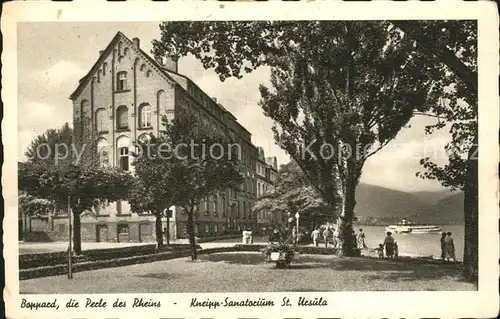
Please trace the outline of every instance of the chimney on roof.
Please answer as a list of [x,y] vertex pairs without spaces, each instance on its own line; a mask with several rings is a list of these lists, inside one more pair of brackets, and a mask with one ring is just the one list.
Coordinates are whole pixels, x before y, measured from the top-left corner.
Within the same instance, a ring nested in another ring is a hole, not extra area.
[[217,98],[216,97],[212,97],[212,99],[216,104],[217,102]]
[[104,52],[104,50],[99,50],[99,56],[101,56]]
[[133,40],[134,45],[138,50],[140,47],[140,42],[139,38],[135,37],[131,40]]
[[163,66],[163,58],[159,56],[155,56],[154,58],[157,63],[161,66]]
[[168,70],[173,72],[178,73],[178,64],[177,59],[169,57],[165,57],[164,59],[163,57],[163,67]]

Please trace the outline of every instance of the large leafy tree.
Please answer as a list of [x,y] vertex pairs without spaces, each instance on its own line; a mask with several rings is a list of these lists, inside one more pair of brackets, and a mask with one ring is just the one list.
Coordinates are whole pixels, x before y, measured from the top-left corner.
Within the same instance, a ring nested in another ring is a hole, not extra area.
[[[35,163],[49,167],[55,165],[55,166],[64,167],[71,163],[74,150],[72,148],[73,134],[73,130],[67,122],[63,126],[57,129],[49,129],[31,141],[25,152],[27,162],[31,163]],[[20,193],[19,198],[20,207],[25,214],[33,215],[38,214],[52,214],[65,209],[65,207],[61,207],[60,203],[51,202],[46,199],[34,197],[24,193]],[[52,205],[52,209],[49,209],[48,205]]]
[[257,214],[263,212],[280,215],[288,213],[290,206],[293,206],[300,214],[301,225],[311,229],[318,225],[332,219],[332,208],[327,205],[315,189],[310,184],[300,168],[296,163],[292,161],[280,167],[276,184],[270,191],[262,196],[251,209]]
[[73,234],[74,244],[74,250],[76,254],[81,254],[81,215],[86,212],[101,208],[116,200],[126,199],[131,180],[129,174],[113,169],[105,169],[89,167],[84,167],[71,164],[63,168],[59,166],[28,162],[19,164],[19,189],[27,194],[35,197],[49,200],[61,204],[68,203],[73,211],[73,218],[74,230]]
[[60,129],[50,129],[38,136],[33,140],[32,140],[25,153],[25,155],[28,161],[34,163],[44,163],[47,165],[65,164],[71,161],[71,157],[73,137],[73,129],[66,122]]
[[229,188],[238,189],[244,179],[239,171],[238,166],[241,156],[240,149],[231,146],[235,144],[224,137],[208,134],[209,128],[201,126],[194,114],[179,114],[170,122],[164,120],[165,130],[160,139],[164,146],[158,149],[158,156],[167,159],[165,163],[161,164],[164,169],[163,183],[173,185],[175,189],[173,202],[188,214],[187,231],[192,251],[192,260],[197,260],[197,254],[195,236],[195,219],[198,207],[203,200]]
[[[126,199],[132,180],[128,173],[109,168],[101,168],[93,151],[95,151],[95,140],[91,138],[85,140],[79,137],[67,123],[61,129],[50,129],[32,141],[26,153],[27,161],[18,165],[18,186],[20,191],[29,196],[42,200],[48,200],[60,209],[71,207],[73,215],[73,230],[74,250],[76,254],[81,254],[81,216],[108,205],[112,202],[119,200]],[[80,121],[75,121],[75,127],[80,127]]]
[[[239,77],[262,65],[272,66],[271,88],[261,87],[261,105],[266,115],[275,121],[274,133],[276,141],[297,162],[326,203],[339,209],[342,225],[341,237],[350,236],[355,203],[355,192],[365,161],[392,140],[413,115],[414,110],[424,112],[435,96],[428,96],[433,78],[439,75],[440,69],[429,67],[426,72],[422,72],[422,67],[425,63],[423,55],[418,53],[389,22],[380,21],[368,22],[352,22],[312,21],[302,22],[279,21],[275,22],[216,22],[162,23],[160,27],[162,32],[161,40],[153,42],[155,54],[179,56],[191,53],[201,60],[205,68],[214,68],[222,80],[231,76]],[[350,241],[343,241],[344,255],[353,252]]]
[[477,21],[447,21],[429,21],[424,24],[419,24],[413,21],[392,21],[395,26],[409,35],[406,41],[412,42],[415,47],[427,56],[429,63],[434,63],[441,66],[447,76],[436,78],[432,93],[442,97],[441,103],[432,105],[431,109],[424,114],[437,119],[436,124],[426,127],[426,133],[431,134],[437,130],[448,129],[452,140],[445,146],[448,156],[448,163],[442,166],[437,164],[430,158],[425,158],[420,162],[425,170],[416,174],[425,179],[434,179],[440,181],[442,185],[451,189],[464,191],[465,242],[464,249],[464,277],[477,282],[478,252],[478,179],[477,173],[478,145],[478,136],[477,59]]

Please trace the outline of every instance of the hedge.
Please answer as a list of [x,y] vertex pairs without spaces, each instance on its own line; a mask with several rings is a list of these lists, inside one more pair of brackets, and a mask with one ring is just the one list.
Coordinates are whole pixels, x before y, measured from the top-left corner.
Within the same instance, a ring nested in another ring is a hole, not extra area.
[[[72,268],[73,272],[77,272],[107,268],[119,267],[136,264],[153,262],[158,261],[184,257],[190,256],[191,252],[190,250],[175,250],[173,251],[161,252],[154,254],[121,258],[106,260],[93,261],[74,264]],[[62,265],[48,266],[26,269],[20,269],[20,280],[33,278],[53,276],[65,274],[67,273],[67,265],[61,264]]]
[[[156,254],[158,251],[155,244],[150,245],[144,245],[121,247],[115,248],[86,250],[82,252],[82,255],[74,256],[73,259],[74,263],[89,261],[98,261],[115,259],[127,257],[142,256]],[[61,252],[44,253],[28,254],[19,255],[19,269],[27,269],[41,267],[61,265],[65,265],[68,260],[68,255],[66,251]],[[159,251],[162,252],[166,252],[174,250],[179,250],[190,249],[188,244],[170,244],[172,245],[162,247]],[[199,244],[196,248],[200,249]]]
[[[191,251],[189,247],[185,245],[177,245],[176,249],[173,247],[169,249],[165,248],[158,252],[156,250],[152,253],[124,257],[122,254],[120,257],[97,260],[76,262],[73,266],[73,272],[119,267],[124,266],[143,263],[147,263],[178,258],[187,257],[191,256]],[[55,265],[45,265],[41,267],[34,267],[27,269],[20,269],[20,280],[41,277],[61,275],[67,273],[67,258],[63,263]],[[240,252],[259,252],[268,245],[251,245],[237,244],[233,246],[215,248],[201,249],[198,251],[198,255],[239,251]],[[297,250],[300,254],[312,254],[329,255],[333,254],[337,251],[333,248],[313,247],[298,247]],[[128,252],[133,252],[137,249],[129,249]],[[124,248],[119,248],[122,253],[124,253]],[[198,250],[201,247],[197,246]]]

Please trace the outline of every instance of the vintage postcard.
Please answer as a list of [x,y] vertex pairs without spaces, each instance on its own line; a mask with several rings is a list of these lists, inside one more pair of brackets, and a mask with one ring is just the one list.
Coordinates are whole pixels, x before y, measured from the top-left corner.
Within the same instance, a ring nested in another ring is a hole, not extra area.
[[7,2],[2,15],[3,50],[2,55],[3,142],[5,153],[3,166],[5,290],[6,317],[11,318],[351,318],[494,317],[499,313],[498,280],[499,276],[498,191],[499,145],[499,40],[497,8],[493,2],[203,2],[75,2]]

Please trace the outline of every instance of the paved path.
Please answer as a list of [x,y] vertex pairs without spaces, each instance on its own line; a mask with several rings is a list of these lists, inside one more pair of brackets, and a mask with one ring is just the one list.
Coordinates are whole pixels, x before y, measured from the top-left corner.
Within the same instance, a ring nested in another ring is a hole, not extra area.
[[85,293],[199,293],[222,292],[262,292],[295,291],[299,292],[320,291],[401,291],[414,290],[419,291],[474,290],[474,285],[456,280],[460,270],[460,265],[418,264],[369,258],[341,258],[330,255],[301,255],[289,269],[276,269],[274,264],[265,263],[261,253],[247,252],[235,252],[204,255],[200,255],[198,262],[192,262],[189,257],[142,264],[74,273],[74,279],[69,280],[65,275],[25,280],[20,281],[20,293]]

